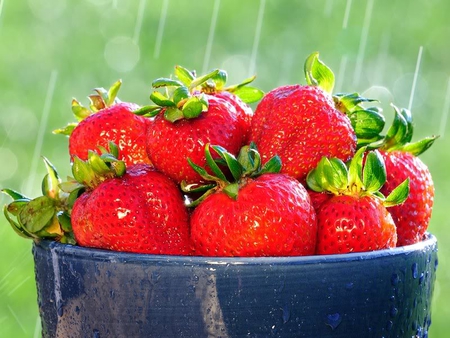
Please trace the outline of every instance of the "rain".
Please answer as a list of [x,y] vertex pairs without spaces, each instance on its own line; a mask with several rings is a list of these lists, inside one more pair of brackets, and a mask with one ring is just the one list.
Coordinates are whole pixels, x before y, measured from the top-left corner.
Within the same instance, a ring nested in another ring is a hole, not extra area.
[[[129,1],[107,0],[82,0],[78,1],[38,0],[16,1],[0,0],[0,161],[0,189],[10,188],[34,197],[40,194],[40,185],[45,172],[42,156],[49,158],[64,178],[71,174],[66,139],[63,135],[53,135],[51,131],[74,121],[69,104],[74,96],[86,105],[93,88],[108,87],[119,78],[123,80],[120,99],[148,105],[152,79],[170,76],[176,64],[204,73],[214,68],[227,69],[230,84],[238,83],[249,76],[256,75],[255,85],[267,92],[276,86],[295,83],[304,84],[303,61],[311,52],[319,51],[321,59],[334,71],[336,78],[335,92],[357,92],[380,99],[379,105],[389,121],[394,116],[390,103],[412,110],[415,121],[415,140],[431,135],[441,136],[421,158],[429,167],[435,180],[436,196],[430,231],[437,236],[439,243],[439,270],[434,295],[430,337],[445,337],[448,333],[450,269],[450,237],[446,202],[450,199],[450,185],[445,168],[449,165],[447,128],[450,109],[450,51],[445,41],[450,33],[447,15],[450,9],[450,3],[443,0],[420,0],[416,2],[328,0],[293,2],[286,0],[222,0],[188,2],[180,0]],[[0,331],[0,337],[39,337],[41,327],[36,299],[31,242],[15,235],[3,215],[0,219]],[[0,193],[1,206],[10,202],[10,197]]]

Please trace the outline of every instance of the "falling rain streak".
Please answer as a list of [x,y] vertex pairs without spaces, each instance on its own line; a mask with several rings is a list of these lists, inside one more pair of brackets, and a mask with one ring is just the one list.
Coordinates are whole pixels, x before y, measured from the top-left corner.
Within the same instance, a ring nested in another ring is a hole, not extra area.
[[354,76],[353,83],[356,87],[358,85],[360,80],[365,52],[369,31],[371,20],[373,10],[373,6],[374,0],[368,0],[365,14],[364,19],[364,23],[361,36],[358,53],[355,70]]
[[133,42],[137,45],[138,45],[140,33],[142,28],[143,17],[145,12],[146,2],[146,0],[140,0],[137,17],[135,29],[133,37]]
[[30,193],[32,189],[35,185],[35,173],[37,172],[37,168],[44,137],[46,131],[48,120],[50,110],[56,83],[58,73],[55,69],[51,73],[46,96],[38,133],[33,154],[30,169],[28,185],[25,192]]
[[352,4],[352,0],[347,0],[343,22],[343,24],[342,28],[345,29],[347,28],[349,19],[351,6]]
[[446,97],[445,95],[445,97],[443,113],[441,118],[439,135],[442,139],[444,137],[448,116],[450,112],[450,76],[447,83]]
[[21,321],[20,321],[18,316],[17,315],[9,305],[7,305],[8,308],[14,318],[17,322],[20,327],[25,334],[27,334],[27,332]]
[[265,8],[265,0],[260,0],[260,4],[255,34],[252,51],[249,70],[249,74],[247,75],[251,76],[254,75],[256,68],[256,59],[260,40],[260,36],[261,32]]
[[162,4],[159,23],[157,33],[154,52],[154,58],[157,59],[159,58],[161,47],[163,36],[164,31],[165,23],[167,16],[168,6],[169,0],[164,0]]
[[420,46],[416,64],[412,86],[411,91],[408,107],[409,110],[411,111],[413,100],[415,94],[415,90],[419,72],[422,54],[423,48],[424,47]]
[[214,38],[215,29],[218,15],[220,6],[220,0],[215,0],[214,5],[213,12],[211,20],[210,28],[208,36],[204,58],[203,65],[203,69],[202,73],[204,74],[208,71],[210,58],[211,54],[212,46]]

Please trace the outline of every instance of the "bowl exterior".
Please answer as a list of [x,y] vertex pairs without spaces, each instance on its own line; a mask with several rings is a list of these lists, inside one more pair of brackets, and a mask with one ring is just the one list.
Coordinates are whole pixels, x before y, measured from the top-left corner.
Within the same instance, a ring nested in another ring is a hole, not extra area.
[[33,249],[39,306],[44,337],[409,337],[413,336],[426,337],[431,321],[431,302],[438,261],[436,238],[430,234],[425,241],[416,245],[370,253],[324,256],[277,258],[217,258],[141,255],[97,250],[44,241],[34,243]]

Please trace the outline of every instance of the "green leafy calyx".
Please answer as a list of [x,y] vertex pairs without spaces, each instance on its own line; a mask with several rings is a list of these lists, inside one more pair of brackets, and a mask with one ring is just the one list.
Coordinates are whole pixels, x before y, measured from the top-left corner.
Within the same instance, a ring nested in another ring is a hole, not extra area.
[[103,109],[111,106],[120,102],[122,102],[118,99],[117,94],[121,86],[122,82],[121,80],[117,80],[107,91],[105,88],[95,88],[94,93],[88,96],[89,102],[90,102],[89,107],[84,107],[77,99],[72,99],[72,103],[71,105],[73,113],[78,122],[73,122],[62,128],[57,129],[52,132],[55,134],[60,134],[70,136],[73,131],[78,124],[80,122],[89,116]]
[[85,162],[75,155],[72,164],[72,173],[76,182],[70,182],[76,184],[77,183],[89,190],[95,189],[100,184],[104,181],[111,178],[120,177],[124,175],[126,171],[126,167],[124,162],[118,159],[119,154],[118,147],[113,142],[109,142],[109,151],[100,146],[101,154],[93,151],[89,151],[87,160]]
[[350,162],[345,163],[339,159],[323,157],[315,169],[310,172],[307,177],[307,183],[310,189],[319,192],[328,192],[337,195],[372,196],[381,199],[385,206],[391,206],[403,203],[409,195],[409,178],[403,182],[386,197],[379,191],[386,181],[386,170],[383,158],[377,150],[367,151],[367,147],[361,147]]
[[[262,165],[260,155],[254,143],[249,145],[242,147],[237,157],[230,153],[220,146],[207,144],[205,147],[205,156],[207,165],[210,170],[211,174],[204,168],[194,163],[188,158],[188,161],[191,166],[207,183],[204,185],[189,185],[184,182],[181,185],[182,190],[188,193],[195,192],[204,192],[202,196],[188,205],[192,207],[197,205],[208,196],[218,191],[223,191],[231,198],[237,200],[239,189],[246,184],[249,180],[268,173],[279,173],[281,169],[281,161],[279,157],[275,156]],[[229,175],[225,174],[221,167],[228,168]],[[218,157],[212,157],[211,148],[216,153]]]
[[414,127],[412,115],[408,109],[404,108],[399,108],[392,104],[394,111],[394,119],[385,136],[384,136],[379,140],[368,145],[371,149],[379,149],[385,151],[402,151],[409,152],[416,156],[420,155],[430,147],[439,136],[432,136],[426,137],[418,141],[412,142]]
[[14,201],[4,206],[3,212],[6,218],[13,229],[19,236],[31,239],[47,239],[56,240],[63,243],[75,244],[75,241],[72,230],[70,220],[71,205],[68,193],[61,189],[61,180],[56,169],[47,158],[43,158],[47,171],[42,183],[42,196],[34,198],[30,198],[16,191],[9,189],[4,189],[1,191],[11,197]]
[[[255,79],[255,76],[251,77],[236,85],[229,86],[225,86],[228,76],[225,70],[216,69],[204,75],[197,77],[195,71],[191,71],[181,66],[177,65],[175,68],[175,79],[169,78],[159,78],[153,81],[152,85],[155,90],[151,93],[150,98],[154,104],[143,107],[134,112],[135,114],[152,117],[164,110],[164,117],[171,122],[175,122],[184,118],[189,119],[195,118],[208,109],[208,105],[207,96],[202,94],[213,94],[223,91],[227,91],[237,96],[245,103],[251,103],[259,101],[265,93],[254,87],[246,86]],[[157,90],[162,88],[162,92]]]

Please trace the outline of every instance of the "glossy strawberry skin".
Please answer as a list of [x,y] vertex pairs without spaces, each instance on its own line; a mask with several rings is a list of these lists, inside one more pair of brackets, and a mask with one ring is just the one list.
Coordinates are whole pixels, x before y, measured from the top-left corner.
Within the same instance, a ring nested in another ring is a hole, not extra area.
[[207,143],[222,146],[235,155],[243,144],[243,137],[236,111],[231,104],[215,96],[207,95],[209,104],[208,110],[201,113],[198,117],[191,119],[183,119],[173,123],[166,120],[163,112],[157,115],[149,127],[146,140],[148,156],[155,167],[179,184],[184,180],[189,183],[200,182],[201,178],[190,166],[187,159],[189,158],[196,164],[202,166],[206,165],[204,150]]
[[140,107],[134,104],[122,102],[103,109],[89,116],[80,122],[70,135],[69,142],[69,152],[72,159],[75,155],[84,160],[88,159],[88,150],[98,151],[99,145],[108,149],[108,142],[111,141],[118,145],[121,154],[119,159],[124,161],[128,165],[140,163],[151,163],[147,155],[145,144],[145,137],[148,126],[151,120],[134,114],[131,112]]
[[241,127],[243,136],[243,144],[248,144],[250,133],[251,123],[253,115],[253,111],[251,107],[245,103],[237,96],[227,91],[221,91],[214,93],[214,96],[218,97],[227,101],[233,105],[236,110],[240,127]]
[[335,108],[332,97],[317,87],[296,85],[290,85],[276,88],[265,95],[256,108],[252,121],[251,134],[251,140],[255,142],[264,162],[275,155],[279,155],[283,163],[282,172],[290,175],[302,181],[306,178],[307,173],[314,168],[323,156],[339,158],[345,162],[354,155],[356,148],[356,137],[350,121],[346,115]]
[[264,174],[257,178],[249,180],[239,191],[237,200],[233,200],[223,192],[217,192],[207,198],[196,207],[191,216],[191,237],[196,254],[208,256],[285,256],[310,255],[314,253],[316,240],[316,217],[305,188],[296,180],[286,175],[280,174]]
[[391,248],[396,246],[397,239],[396,228],[392,217],[379,199],[368,196],[359,197],[344,195],[337,195],[332,197],[321,205],[317,213],[318,229],[317,250],[316,254],[337,254],[355,252],[363,252]]
[[189,237],[189,226],[188,213],[181,194],[176,185],[169,179],[147,164],[139,164],[128,167],[126,174],[120,178],[113,178],[105,181],[92,191],[85,192],[75,201],[71,215],[73,231],[78,245],[111,250],[139,253],[156,254],[184,255],[192,252]]
[[431,217],[434,198],[434,186],[431,174],[427,166],[417,157],[410,153],[402,151],[394,151],[386,152],[382,151],[381,153],[385,161],[387,176],[387,180],[381,191],[383,194],[387,195],[398,185],[408,177],[410,180],[410,192],[407,199],[403,204],[389,208],[389,210],[397,226],[398,241],[397,246],[413,244],[421,241],[428,227]]

